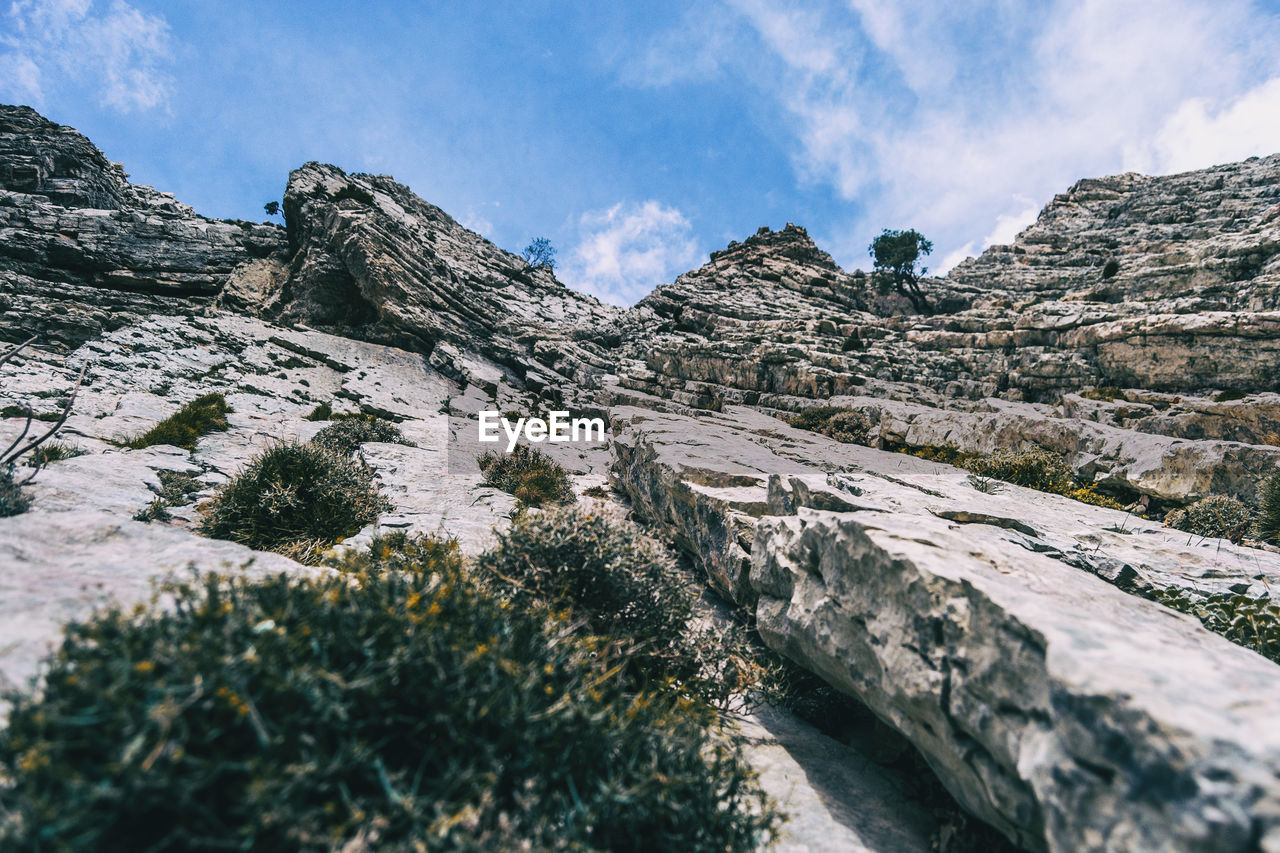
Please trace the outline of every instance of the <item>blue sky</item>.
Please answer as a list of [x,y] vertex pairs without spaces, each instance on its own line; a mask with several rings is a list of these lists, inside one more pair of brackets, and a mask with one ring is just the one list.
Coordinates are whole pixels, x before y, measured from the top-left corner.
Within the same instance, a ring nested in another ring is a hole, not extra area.
[[308,160],[329,161],[352,171],[386,172],[505,248],[517,251],[534,236],[547,235],[558,248],[562,280],[615,303],[628,304],[762,225],[802,224],[846,268],[867,267],[866,244],[883,227],[916,227],[935,241],[935,271],[1015,235],[1053,195],[1081,177],[1128,171],[1168,173],[1280,151],[1280,0],[1063,0],[936,3],[923,0],[766,3],[749,0],[623,3],[238,2],[234,0],[0,0],[0,100],[34,105],[53,120],[79,128],[139,181],[173,193],[208,216],[262,219],[262,203],[281,198],[289,170]]

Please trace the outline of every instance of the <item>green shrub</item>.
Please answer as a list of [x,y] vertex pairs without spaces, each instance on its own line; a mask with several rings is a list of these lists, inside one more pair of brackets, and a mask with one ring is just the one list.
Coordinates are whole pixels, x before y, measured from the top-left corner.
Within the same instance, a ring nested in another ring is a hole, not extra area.
[[818,406],[811,407],[788,419],[788,425],[820,433],[841,442],[868,445],[871,440],[871,435],[875,425],[869,417],[860,410],[834,406]]
[[324,402],[317,405],[308,415],[304,416],[304,419],[310,421],[325,421],[330,420],[333,416],[332,405],[328,402]]
[[88,451],[73,445],[56,441],[50,442],[37,446],[28,458],[27,464],[32,467],[41,467],[52,462],[86,455]]
[[1280,543],[1280,470],[1265,479],[1259,487],[1258,496],[1258,506],[1256,524],[1256,534],[1260,539],[1274,543]]
[[1121,400],[1127,400],[1123,390],[1117,387],[1111,386],[1091,388],[1084,389],[1078,392],[1081,397],[1094,400],[1109,402],[1113,402],[1118,399]]
[[841,352],[859,351],[863,349],[864,345],[860,337],[857,333],[853,333],[845,338],[841,346]]
[[15,516],[26,511],[30,505],[30,499],[22,494],[21,487],[15,482],[13,467],[8,465],[0,465],[0,518]]
[[695,580],[680,571],[665,549],[634,527],[572,506],[521,516],[499,539],[498,545],[477,559],[477,570],[518,608],[526,609],[543,603],[555,609],[568,609],[584,634],[607,636],[631,651],[626,676],[636,684],[667,683],[701,704],[724,710],[741,701],[763,679],[766,663],[750,649],[745,633],[736,627],[696,628]]
[[1165,519],[1166,526],[1204,537],[1239,540],[1249,528],[1253,519],[1253,512],[1243,503],[1233,496],[1211,495],[1185,508],[1170,512]]
[[171,506],[184,506],[191,503],[191,496],[199,492],[204,488],[204,484],[193,475],[183,472],[162,470],[157,472],[157,476],[161,483],[159,497]]
[[197,440],[208,432],[228,430],[226,416],[231,410],[223,395],[217,392],[204,395],[183,406],[179,411],[165,419],[143,434],[126,441],[125,445],[136,450],[155,445],[170,445],[194,451]]
[[387,442],[412,446],[395,424],[372,415],[360,413],[337,417],[333,423],[319,431],[312,439],[313,443],[339,454],[348,455],[356,452],[362,444],[369,442]]
[[1231,593],[1219,593],[1203,596],[1177,586],[1148,594],[1151,599],[1180,612],[1194,615],[1209,629],[1244,647],[1254,651],[1280,664],[1280,608],[1266,596],[1256,597]]
[[1118,260],[1114,259],[1109,259],[1104,265],[1102,272],[1102,279],[1107,280],[1115,276],[1119,271],[1120,266]]
[[372,469],[355,459],[309,443],[275,445],[254,458],[245,469],[223,485],[213,498],[201,530],[210,537],[236,541],[256,549],[278,551],[306,563],[314,563],[321,553],[340,539],[353,535],[391,506],[377,492]]
[[517,445],[511,453],[503,454],[488,450],[476,459],[488,485],[513,494],[522,504],[535,507],[551,503],[563,503],[573,500],[573,494],[566,471],[557,463],[541,451],[526,445]]
[[52,422],[60,420],[61,416],[61,412],[33,412],[33,410],[25,406],[9,405],[0,410],[0,418],[30,418],[37,421]]
[[126,851],[245,850],[479,850],[755,851],[779,822],[740,752],[715,731],[712,715],[670,692],[626,690],[613,675],[620,652],[597,638],[575,637],[555,614],[516,610],[469,579],[445,548],[383,571],[207,580],[169,586],[170,606],[108,611],[85,623],[72,624],[39,692],[17,697],[0,742],[0,775],[7,780],[0,847],[11,849]]
[[1038,447],[1021,450],[1004,450],[971,459],[966,467],[975,474],[1042,491],[1062,494],[1076,489],[1076,483],[1064,459],[1058,455]]
[[168,521],[172,517],[168,510],[169,505],[162,498],[157,497],[146,507],[136,513],[132,517],[133,520],[142,522],[161,521]]
[[1228,389],[1219,392],[1212,397],[1215,402],[1227,402],[1240,400],[1250,396],[1247,392],[1236,389]]

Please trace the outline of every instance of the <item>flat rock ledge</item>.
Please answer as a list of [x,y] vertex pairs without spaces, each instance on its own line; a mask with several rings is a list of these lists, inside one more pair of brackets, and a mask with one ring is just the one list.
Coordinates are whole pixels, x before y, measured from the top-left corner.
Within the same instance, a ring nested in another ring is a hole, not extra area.
[[974,490],[957,469],[798,432],[738,407],[696,418],[616,406],[613,485],[628,495],[636,512],[672,537],[725,593],[754,612],[766,643],[863,703],[916,746],[961,805],[1027,850],[1280,851],[1280,668],[1181,615],[1121,589],[1174,583],[1206,591],[1270,583],[1280,563],[1276,555],[1211,540],[1197,546],[1143,519],[1016,487],[991,495]]
[[990,540],[974,548],[972,527],[962,535],[944,520],[898,519],[878,513],[831,513],[800,508],[798,517],[762,520],[750,566],[760,630],[767,642],[865,703],[915,744],[961,804],[1026,848],[1036,850],[1280,850],[1280,731],[1273,722],[1280,703],[1280,670],[1267,660],[1206,631],[1193,620],[1131,596],[1082,571]]

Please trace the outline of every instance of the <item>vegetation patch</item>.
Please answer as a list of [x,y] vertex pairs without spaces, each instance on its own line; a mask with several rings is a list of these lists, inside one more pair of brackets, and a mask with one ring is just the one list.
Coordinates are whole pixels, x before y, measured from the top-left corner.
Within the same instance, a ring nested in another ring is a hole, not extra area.
[[133,520],[142,522],[163,521],[168,521],[172,517],[168,510],[169,504],[161,498],[157,497],[146,507],[136,513],[132,517]]
[[305,563],[315,563],[321,554],[339,540],[353,535],[391,507],[378,493],[372,470],[359,460],[312,443],[302,444],[284,443],[265,450],[220,489],[210,503],[201,531],[214,538],[236,541],[256,549],[277,551]]
[[14,418],[18,417],[25,418],[30,418],[37,421],[50,422],[55,422],[60,420],[63,415],[59,412],[35,412],[28,407],[15,405],[9,405],[0,410],[0,417],[7,418]]
[[6,849],[181,850],[478,850],[755,851],[768,841],[780,820],[740,752],[716,730],[713,715],[671,690],[634,688],[616,676],[624,652],[603,638],[582,636],[562,613],[515,608],[468,575],[447,543],[383,543],[338,571],[312,578],[283,574],[263,580],[213,579],[167,587],[171,606],[108,611],[69,628],[41,692],[15,697],[8,727],[0,733],[0,772],[7,780],[0,846]]
[[332,405],[328,402],[324,402],[319,404],[308,414],[303,419],[310,421],[326,421],[332,419],[333,415]]
[[1226,402],[1235,401],[1247,398],[1250,395],[1244,391],[1236,389],[1228,389],[1219,392],[1212,397],[1215,402]]
[[[1039,447],[1019,450],[1007,449],[988,454],[964,451],[951,446],[922,445],[918,446],[897,445],[890,448],[919,458],[963,468],[971,472],[970,485],[981,492],[994,493],[997,489],[991,481],[1001,481],[1067,497],[1084,503],[1124,511],[1127,507],[1112,497],[1097,492],[1092,484],[1085,484],[1076,480],[1062,456]],[[866,445],[873,443],[876,424],[859,410],[833,406],[816,406],[788,418],[789,425],[823,434],[842,442]]]
[[1199,536],[1213,538],[1224,538],[1238,543],[1249,531],[1253,522],[1253,512],[1248,506],[1233,496],[1211,495],[1185,508],[1172,511],[1165,518],[1164,525]]
[[349,199],[367,205],[372,205],[374,202],[374,198],[371,193],[364,189],[355,185],[347,184],[337,191],[333,198],[334,203]]
[[1259,500],[1256,523],[1256,534],[1261,540],[1280,545],[1280,470],[1265,479],[1260,486],[1258,494]]
[[415,446],[404,437],[398,426],[391,422],[370,414],[356,413],[335,417],[330,425],[324,428],[311,439],[312,443],[338,454],[349,455],[356,452],[364,443],[373,442],[395,443],[410,446]]
[[222,393],[215,392],[201,396],[184,406],[176,413],[163,420],[146,432],[125,442],[124,445],[136,450],[155,445],[170,445],[194,451],[197,440],[202,436],[215,431],[225,431],[228,427],[226,416],[231,410]]
[[1111,386],[1106,387],[1092,388],[1087,388],[1078,392],[1078,396],[1084,398],[1098,401],[1111,402],[1118,400],[1127,400],[1123,389]]
[[992,481],[1001,481],[1067,497],[1088,504],[1124,511],[1129,507],[1112,497],[1097,492],[1092,484],[1082,484],[1074,478],[1063,457],[1039,447],[1022,450],[1007,449],[988,454],[961,451],[953,446],[931,446],[914,447],[900,447],[899,451],[922,458],[963,468],[972,472],[968,482],[977,490],[992,493],[988,483]]
[[873,430],[875,425],[869,417],[860,410],[835,406],[816,406],[804,410],[786,421],[791,426],[819,433],[845,443],[852,443],[866,446],[871,443]]
[[535,507],[572,501],[574,497],[567,473],[562,466],[538,449],[523,445],[517,445],[512,452],[504,454],[489,450],[476,458],[487,484],[513,495],[524,505]]
[[1178,587],[1170,587],[1161,591],[1154,591],[1148,594],[1151,599],[1175,610],[1195,616],[1208,629],[1275,662],[1280,663],[1280,606],[1273,603],[1268,596],[1256,597],[1231,593],[1219,593],[1203,596]]
[[28,458],[27,464],[32,467],[42,467],[48,463],[86,455],[87,451],[82,448],[64,442],[52,441],[35,448]]
[[745,647],[745,635],[732,629],[694,628],[694,581],[678,569],[664,548],[636,529],[574,507],[523,516],[501,537],[498,546],[478,559],[478,567],[516,607],[527,609],[541,604],[569,611],[584,635],[606,636],[630,652],[624,674],[636,685],[666,684],[704,705],[725,709],[752,688],[761,674]]
[[175,471],[162,470],[156,472],[161,484],[159,495],[169,506],[184,506],[191,503],[193,495],[199,492],[204,488],[204,484],[194,476],[188,473]]
[[26,511],[30,505],[30,499],[23,494],[20,485],[15,481],[13,467],[9,465],[0,465],[0,518],[15,516]]
[[972,458],[965,467],[977,474],[1045,492],[1064,494],[1077,488],[1076,482],[1063,457],[1038,447],[1020,450],[1007,449]]

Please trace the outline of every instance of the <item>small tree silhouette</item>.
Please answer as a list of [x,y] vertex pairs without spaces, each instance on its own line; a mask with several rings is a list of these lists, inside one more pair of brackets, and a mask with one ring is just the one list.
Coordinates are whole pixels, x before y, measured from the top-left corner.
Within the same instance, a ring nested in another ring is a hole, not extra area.
[[929,303],[920,285],[920,280],[927,272],[927,267],[916,268],[916,260],[932,251],[932,242],[913,229],[904,231],[886,229],[869,245],[869,251],[874,260],[872,277],[881,293],[887,293],[892,289],[906,296],[912,303],[916,310],[923,314],[932,314]]
[[264,205],[264,210],[268,216],[275,216],[280,214],[280,203],[277,201],[270,201]]
[[532,267],[545,267],[549,269],[554,269],[555,263],[556,251],[549,240],[544,237],[539,237],[532,240],[530,244],[523,249],[522,256]]

